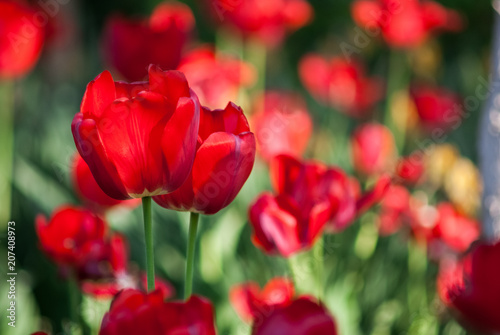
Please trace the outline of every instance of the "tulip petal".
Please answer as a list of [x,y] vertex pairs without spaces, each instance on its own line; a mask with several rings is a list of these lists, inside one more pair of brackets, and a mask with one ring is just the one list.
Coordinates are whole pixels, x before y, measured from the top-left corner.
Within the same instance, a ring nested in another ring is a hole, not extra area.
[[166,97],[168,102],[174,106],[177,105],[179,97],[190,97],[191,95],[190,89],[187,81],[183,73],[178,71],[162,71],[157,65],[149,65],[149,86],[151,91],[154,92],[159,93]]
[[285,196],[274,197],[267,193],[263,193],[250,208],[249,214],[250,222],[253,228],[254,232],[252,240],[257,246],[262,248],[268,252],[273,253],[278,252],[285,257],[287,257],[300,250],[302,246],[297,232],[299,223],[298,219],[286,209],[287,205],[287,200]]
[[197,140],[198,136],[200,108],[199,103],[195,95],[190,98],[183,97],[179,99],[176,110],[166,125],[161,136],[161,147],[163,152],[165,165],[164,169],[165,177],[168,181],[168,187],[167,191],[171,192],[180,187],[189,175],[195,157]]
[[115,85],[112,77],[109,71],[104,71],[92,81],[87,86],[84,96],[82,100],[80,109],[85,118],[99,118],[105,110],[109,104],[113,102],[116,96],[115,89]]
[[[130,196],[136,198],[164,193],[163,189],[158,187],[164,185],[164,163],[161,159],[161,149],[160,140],[163,128],[171,114],[163,97],[156,93],[144,91],[132,100],[117,100],[107,109],[98,125],[101,125],[99,132],[102,136],[104,144],[112,161],[115,165],[122,181]],[[113,123],[107,124],[101,120],[109,120]]]
[[117,168],[109,158],[105,149],[95,121],[91,119],[83,120],[83,113],[77,113],[72,123],[72,132],[76,146],[80,154],[87,164],[100,188],[109,196],[114,199],[123,200],[130,198],[119,176]]
[[236,196],[247,179],[253,167],[255,155],[255,142],[254,135],[248,132],[237,136],[232,134],[221,132],[217,132],[210,135],[207,139],[200,147],[197,152],[193,167],[193,188],[195,196],[194,205],[196,209],[201,211],[206,214],[213,214],[228,205]]

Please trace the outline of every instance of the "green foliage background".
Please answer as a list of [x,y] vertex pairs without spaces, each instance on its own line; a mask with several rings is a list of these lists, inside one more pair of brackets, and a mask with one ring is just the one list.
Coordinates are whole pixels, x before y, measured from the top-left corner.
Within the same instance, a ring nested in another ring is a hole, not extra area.
[[[79,34],[74,38],[72,50],[63,50],[62,62],[53,54],[46,52],[34,72],[14,86],[13,91],[15,99],[15,157],[11,219],[17,222],[18,318],[16,330],[7,327],[5,315],[5,280],[1,280],[0,311],[0,334],[10,335],[27,334],[50,324],[54,334],[61,334],[69,316],[69,285],[58,277],[56,267],[39,252],[33,221],[39,212],[47,216],[59,205],[78,202],[71,185],[69,174],[70,160],[75,150],[70,128],[71,121],[79,106],[86,84],[105,68],[99,57],[99,38],[105,18],[113,11],[147,15],[158,1],[112,0],[71,0],[68,6],[77,11]],[[439,302],[435,292],[436,265],[427,262],[424,252],[410,243],[404,234],[379,238],[373,223],[373,214],[369,213],[341,234],[328,236],[325,242],[326,254],[327,292],[325,302],[337,319],[342,335],[437,334],[456,335],[467,334],[450,316]],[[212,217],[202,217],[196,264],[194,292],[209,297],[216,306],[217,322],[220,334],[248,334],[250,328],[239,320],[228,301],[228,291],[233,284],[253,279],[263,285],[270,277],[288,275],[286,263],[282,259],[266,256],[250,242],[251,231],[246,216],[248,204],[261,191],[269,188],[267,170],[262,164],[257,164],[249,181],[233,205]],[[309,97],[298,80],[297,62],[306,52],[327,50],[331,53],[340,52],[339,45],[342,41],[352,42],[354,25],[349,12],[350,0],[310,0],[316,12],[314,22],[291,36],[281,50],[271,52],[268,61],[267,87],[299,90],[307,98],[310,111],[316,118],[318,127],[325,109]],[[489,1],[441,0],[441,4],[461,10],[468,20],[467,29],[461,34],[446,34],[439,38],[443,56],[442,64],[435,76],[437,82],[465,96],[474,95],[478,75],[487,78],[487,72],[492,24],[492,9]],[[182,292],[188,214],[167,211],[154,205],[154,213],[157,267],[158,274],[173,283],[178,292]],[[126,234],[129,240],[132,261],[144,269],[141,208],[129,214],[117,212],[111,214],[109,220],[113,228]],[[447,140],[459,146],[461,153],[475,161],[479,109],[459,129],[451,133]],[[387,68],[387,47],[374,39],[360,56],[368,63],[370,73],[384,76]],[[194,11],[197,21],[197,37],[204,42],[215,43],[216,33],[197,0],[186,1]],[[107,304],[86,298],[83,305],[84,315],[90,327],[96,329]],[[0,279],[6,272],[6,246],[3,226],[0,238]],[[304,268],[304,279],[310,274]]]

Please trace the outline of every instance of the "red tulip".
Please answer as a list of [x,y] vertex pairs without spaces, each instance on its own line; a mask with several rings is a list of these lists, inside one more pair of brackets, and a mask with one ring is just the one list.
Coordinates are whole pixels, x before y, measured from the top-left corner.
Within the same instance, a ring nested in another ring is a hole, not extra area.
[[92,209],[97,212],[105,211],[106,210],[117,205],[121,205],[128,206],[132,208],[138,206],[140,203],[140,199],[125,200],[127,201],[113,199],[103,192],[95,180],[87,164],[78,153],[74,157],[72,176],[74,187],[82,201],[86,203]]
[[278,253],[285,257],[312,246],[328,223],[330,230],[341,230],[351,223],[356,213],[356,197],[350,180],[341,170],[334,168],[328,168],[321,163],[313,162],[307,162],[303,163],[290,156],[279,155],[271,163],[271,177],[276,194],[275,196],[267,192],[261,194],[249,209],[250,222],[254,230],[253,241],[256,245],[271,254]]
[[122,236],[115,234],[109,236],[106,223],[90,211],[76,207],[64,206],[55,211],[48,222],[42,214],[36,217],[35,227],[40,242],[40,246],[46,255],[60,266],[62,270],[70,270],[82,280],[87,279],[97,279],[110,278],[117,274],[125,271],[127,262],[127,253],[125,243]]
[[383,84],[381,79],[375,78],[366,78],[364,70],[360,63],[349,61],[340,57],[335,57],[329,60],[315,54],[309,54],[300,61],[299,68],[299,72],[300,78],[304,86],[312,96],[324,104],[333,106],[340,111],[350,116],[360,118],[369,116],[373,107],[383,96]]
[[249,322],[257,320],[266,315],[274,308],[288,305],[291,302],[294,295],[294,287],[292,282],[287,279],[278,277],[270,280],[261,291],[257,283],[249,282],[234,286],[231,290],[229,296],[231,303],[238,314],[244,321]]
[[445,285],[445,301],[458,312],[460,317],[464,323],[486,334],[495,334],[500,332],[500,268],[498,265],[500,262],[500,241],[493,245],[482,244],[475,247],[471,253],[460,263],[456,267],[455,272],[461,269],[463,272],[461,276],[455,273],[450,279],[449,273],[446,281],[443,277],[441,282]]
[[[147,289],[147,277],[145,273],[117,272],[112,278],[108,278],[105,280],[85,280],[80,282],[80,288],[82,292],[93,297],[93,298],[106,300],[112,298],[122,290],[127,289],[136,289],[146,291]],[[155,288],[161,292],[165,299],[172,298],[175,294],[175,290],[170,283],[156,276],[155,281]]]
[[353,3],[351,10],[354,21],[372,35],[381,31],[385,41],[390,46],[396,48],[414,48],[420,45],[433,33],[438,30],[451,31],[458,31],[462,29],[463,25],[462,19],[456,11],[447,9],[434,1],[406,0],[401,1],[389,0],[358,0]]
[[254,164],[255,154],[255,139],[241,108],[229,102],[224,110],[213,110],[203,107],[201,113],[198,140],[198,148],[191,173],[183,185],[177,190],[171,193],[152,198],[161,206],[180,211],[188,211],[206,214],[213,214],[221,210],[232,202],[249,176]]
[[304,0],[247,0],[243,1],[225,0],[210,0],[206,3],[212,11],[215,20],[232,28],[236,28],[245,36],[251,36],[260,40],[270,46],[275,46],[280,44],[284,39],[286,34],[294,31],[306,25],[312,18],[313,14],[313,10],[310,4]]
[[390,130],[386,127],[380,124],[374,123],[368,123],[360,126],[355,130],[351,138],[351,151],[354,167],[357,172],[366,175],[374,175],[391,170],[397,154],[394,138]]
[[437,88],[421,86],[413,88],[411,92],[421,124],[427,130],[432,132],[439,128],[442,132],[457,128],[462,122],[464,115],[462,104],[458,95],[443,88]]
[[202,47],[192,51],[183,57],[178,69],[185,74],[190,85],[197,94],[202,105],[211,108],[222,106],[228,101],[237,101],[240,87],[249,87],[255,82],[256,76],[255,69],[249,64],[229,55],[216,55],[211,47]]
[[356,208],[357,216],[365,212],[380,202],[386,194],[389,189],[391,185],[392,179],[390,175],[384,174],[377,179],[373,187],[361,195],[357,195]]
[[465,286],[464,280],[464,276],[470,276],[470,256],[466,255],[460,262],[453,257],[445,257],[440,261],[439,268],[439,272],[436,283],[437,292],[442,301],[448,306],[452,307],[452,293],[454,289],[461,289]]
[[469,248],[472,243],[480,237],[480,227],[478,222],[457,212],[451,204],[447,203],[442,203],[437,206],[438,216],[433,231],[434,239],[438,239],[444,242],[448,247],[457,252],[464,252]]
[[303,99],[298,95],[275,91],[271,91],[262,96],[258,102],[256,102],[257,109],[252,116],[251,123],[256,134],[258,151],[264,160],[268,161],[279,154],[285,154],[300,158],[305,151],[312,133],[313,123]]
[[415,185],[419,183],[424,173],[424,164],[422,154],[414,153],[407,157],[403,157],[397,162],[396,169],[396,174],[401,180],[403,182],[410,185]]
[[205,335],[216,335],[213,318],[213,309],[209,301],[197,296],[192,296],[187,302],[164,302],[165,297],[159,289],[148,294],[136,290],[128,289],[122,291],[114,298],[109,311],[104,316],[99,334],[102,335],[129,335],[142,334],[153,335],[176,334]]
[[130,81],[142,80],[146,77],[149,64],[156,64],[165,69],[175,69],[180,62],[182,51],[195,24],[194,17],[189,7],[179,2],[161,2],[155,9],[149,19],[129,19],[118,16],[111,17],[106,25],[103,38],[103,51],[106,61],[111,65],[123,76]]
[[378,223],[380,234],[384,236],[390,235],[398,231],[405,223],[408,224],[411,219],[410,202],[410,193],[405,187],[397,185],[391,185],[385,193],[384,197],[382,198],[380,212],[378,218]]
[[196,95],[191,91],[183,74],[176,71],[161,71],[157,66],[149,66],[149,82],[139,82],[131,84],[120,82],[114,82],[109,72],[105,71],[88,85],[81,106],[81,112],[75,115],[72,125],[73,136],[79,153],[86,162],[101,189],[109,196],[115,199],[137,198],[168,193],[180,187],[189,175],[194,159],[198,134],[200,106]]
[[279,307],[270,311],[270,313],[253,325],[252,335],[274,335],[278,334],[297,335],[337,335],[336,325],[331,315],[322,304],[316,303],[313,299],[306,297],[301,297],[284,307]]
[[9,80],[21,77],[27,74],[35,65],[40,55],[44,41],[44,26],[37,17],[37,12],[26,4],[18,1],[8,0],[0,0],[0,80]]

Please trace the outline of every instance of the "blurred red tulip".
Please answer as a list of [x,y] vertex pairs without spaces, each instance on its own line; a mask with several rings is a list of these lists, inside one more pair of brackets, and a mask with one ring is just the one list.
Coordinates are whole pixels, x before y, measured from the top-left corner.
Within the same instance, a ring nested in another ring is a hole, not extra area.
[[386,192],[380,203],[381,206],[377,222],[380,234],[384,236],[390,235],[398,231],[405,223],[409,225],[411,219],[410,202],[410,193],[405,187],[398,185],[391,185]]
[[111,304],[110,309],[104,316],[99,334],[102,335],[129,335],[142,334],[153,335],[176,334],[205,335],[216,335],[213,317],[213,308],[210,302],[203,298],[197,296],[193,296],[185,302],[164,302],[165,298],[160,290],[155,291],[147,294],[137,290],[127,289],[121,292],[116,296]]
[[[500,266],[500,241],[493,245],[481,244],[475,247],[469,255],[460,263],[449,271],[453,271],[452,276],[448,273],[441,273],[441,284],[445,286],[444,291],[445,301],[458,312],[464,324],[468,325],[484,334],[495,334],[500,332]],[[461,268],[463,272],[461,276],[457,273]]]
[[355,22],[369,32],[371,36],[381,31],[385,41],[390,46],[396,48],[415,48],[422,44],[430,35],[438,30],[455,32],[460,31],[463,27],[463,21],[458,12],[446,8],[436,2],[431,1],[409,0],[398,1],[394,0],[356,0],[353,4],[351,8],[352,15]]
[[125,271],[128,258],[125,242],[122,236],[115,234],[109,236],[106,223],[100,218],[88,210],[64,205],[55,211],[49,221],[41,214],[36,217],[35,227],[42,251],[64,271],[71,271],[80,280],[111,278],[116,274]]
[[255,104],[257,108],[251,118],[251,123],[256,135],[257,141],[257,149],[262,158],[267,161],[280,154],[285,154],[300,158],[305,151],[312,133],[313,123],[304,101],[300,96],[295,94],[275,91],[268,91]]
[[418,184],[422,178],[424,171],[424,164],[423,155],[418,153],[414,153],[406,157],[402,157],[397,163],[396,168],[396,174],[404,183],[412,186]]
[[32,8],[23,2],[11,0],[0,0],[0,80],[10,80],[24,76],[34,67],[40,55],[44,43],[45,27],[37,17],[37,12]]
[[175,69],[179,64],[183,49],[195,24],[194,16],[188,6],[179,2],[171,1],[160,3],[154,10],[149,19],[129,19],[118,16],[114,16],[109,19],[106,25],[103,38],[103,51],[106,62],[113,66],[123,77],[130,81],[142,80],[146,77],[149,64],[155,64],[165,69]]
[[274,335],[278,334],[297,335],[337,335],[336,325],[332,317],[325,307],[320,303],[315,302],[312,298],[304,297],[300,297],[295,300],[286,306],[273,309],[261,320],[257,320],[253,326],[252,335]]
[[72,178],[74,187],[81,200],[87,204],[94,212],[102,212],[117,205],[127,206],[132,208],[137,206],[141,203],[140,199],[122,200],[117,200],[110,197],[103,192],[95,180],[87,164],[77,152],[74,158],[73,163]]
[[420,86],[412,88],[411,92],[421,124],[425,130],[432,132],[439,128],[442,132],[457,128],[462,122],[464,115],[463,107],[459,96],[443,88],[438,88],[427,86]]
[[210,0],[206,2],[210,8],[216,21],[237,29],[245,36],[251,36],[260,40],[269,46],[275,46],[282,43],[287,33],[292,32],[304,26],[312,19],[313,13],[312,7],[306,0],[247,0],[243,1],[225,0]]
[[161,206],[170,209],[181,211],[188,211],[206,214],[212,214],[216,213],[231,203],[239,192],[250,174],[255,160],[255,139],[241,108],[229,102],[224,110],[211,110],[202,106],[198,139],[198,147],[192,170],[189,176],[182,186],[174,192],[152,198]]
[[229,55],[223,55],[215,54],[212,48],[208,47],[202,47],[192,51],[183,57],[178,70],[184,73],[190,85],[197,94],[202,105],[213,109],[223,105],[229,101],[236,101],[238,98],[240,87],[250,87],[256,80],[256,73],[254,68],[249,64]]
[[397,152],[393,135],[389,129],[383,125],[376,123],[366,123],[356,128],[351,138],[351,151],[354,169],[359,173],[366,175],[374,175],[386,172],[391,171],[397,155]]
[[200,107],[197,97],[189,87],[183,74],[176,71],[162,71],[157,67],[152,65],[149,69],[149,82],[138,82],[130,84],[114,81],[109,72],[105,71],[88,85],[81,106],[81,112],[75,115],[72,125],[72,131],[76,146],[81,156],[85,160],[98,184],[107,195],[115,199],[137,198],[168,193],[180,187],[189,175],[194,159],[198,135]]
[[285,257],[304,249],[310,248],[321,234],[326,225],[329,224],[329,229],[337,231],[344,229],[352,220],[356,214],[356,200],[351,181],[343,171],[335,168],[328,168],[321,163],[313,162],[301,162],[290,156],[284,155],[278,155],[271,163],[271,177],[276,194],[275,196],[267,192],[260,195],[251,206],[249,210],[249,218],[254,231],[253,240],[254,244],[271,254],[278,253]]
[[277,307],[282,307],[288,305],[292,301],[294,294],[294,287],[293,282],[285,278],[278,277],[269,281],[262,290],[259,287],[255,282],[249,282],[232,287],[229,294],[229,298],[233,307],[237,313],[244,321],[249,322],[255,321],[267,315],[273,309]]
[[338,57],[335,57],[329,60],[315,54],[309,54],[300,61],[299,68],[299,75],[304,86],[314,98],[327,105],[330,105],[342,112],[352,117],[361,118],[369,116],[374,105],[383,97],[383,83],[381,79],[377,78],[366,78],[364,69],[359,63]]
[[376,181],[373,187],[365,192],[364,194],[357,194],[356,211],[358,216],[377,204],[381,201],[390,187],[392,180],[391,176],[387,174],[382,174]]
[[477,240],[480,236],[480,227],[478,222],[459,213],[455,209],[450,203],[442,203],[437,206],[438,215],[436,223],[433,229],[434,238],[437,238],[444,242],[448,247],[457,252],[463,252],[467,250],[473,242]]
[[436,283],[437,292],[442,301],[448,306],[452,307],[452,292],[456,289],[461,289],[465,286],[464,280],[464,276],[470,276],[470,255],[466,255],[463,259],[459,261],[453,257],[444,257],[439,264],[439,272]]

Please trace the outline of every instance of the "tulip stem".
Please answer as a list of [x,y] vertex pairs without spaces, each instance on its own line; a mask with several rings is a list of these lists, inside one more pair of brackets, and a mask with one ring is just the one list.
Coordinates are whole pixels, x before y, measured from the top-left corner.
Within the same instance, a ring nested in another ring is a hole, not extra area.
[[192,293],[193,280],[194,260],[196,238],[199,220],[199,213],[190,213],[190,218],[188,238],[187,258],[185,279],[185,283],[184,298],[188,300]]
[[0,199],[2,199],[2,206],[0,210],[0,230],[6,229],[6,224],[10,219],[12,182],[13,162],[14,130],[14,82],[9,82],[8,81],[1,83],[0,88],[0,162],[2,162],[0,166]]
[[298,255],[292,255],[288,257],[288,266],[290,271],[290,275],[292,280],[294,284],[295,290],[297,293],[301,293],[301,289],[299,288],[301,276],[300,273],[300,266],[299,262]]
[[155,288],[154,260],[153,232],[152,221],[151,201],[151,197],[143,197],[142,200],[143,209],[144,227],[145,238],[146,254],[147,285],[148,291],[153,291]]
[[324,240],[325,236],[323,234],[318,240],[314,246],[313,251],[314,262],[316,267],[316,271],[317,291],[318,289],[317,295],[319,300],[323,300],[324,290]]
[[71,321],[69,330],[70,334],[81,334],[84,330],[82,326],[82,321],[80,312],[81,300],[82,297],[78,282],[78,281],[75,275],[72,275],[69,279],[68,283],[69,295],[70,311],[70,315]]

